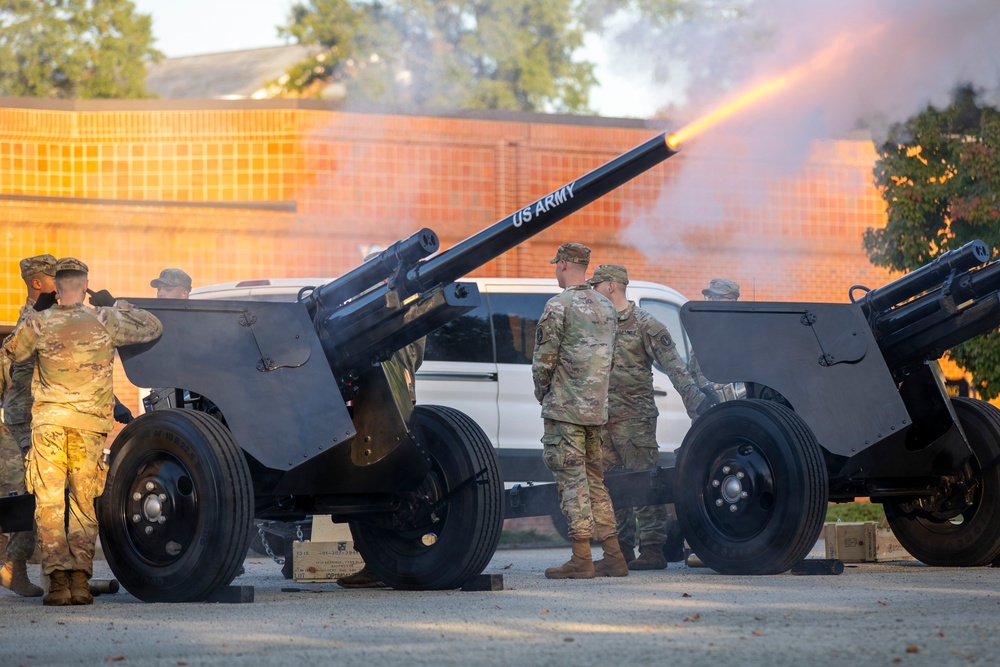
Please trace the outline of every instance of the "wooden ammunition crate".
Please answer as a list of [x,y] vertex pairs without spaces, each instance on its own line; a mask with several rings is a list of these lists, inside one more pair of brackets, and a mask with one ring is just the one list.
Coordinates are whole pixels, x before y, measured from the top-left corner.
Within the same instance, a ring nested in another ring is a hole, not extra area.
[[840,560],[844,562],[879,562],[905,560],[913,560],[912,556],[902,547],[890,529],[875,522],[845,523],[829,523],[824,524],[824,536],[827,558]]

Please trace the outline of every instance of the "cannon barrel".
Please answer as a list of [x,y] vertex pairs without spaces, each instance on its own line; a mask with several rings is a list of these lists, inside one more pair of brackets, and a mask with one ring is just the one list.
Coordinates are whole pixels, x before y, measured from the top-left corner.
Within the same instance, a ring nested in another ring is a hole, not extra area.
[[[451,285],[457,280],[675,154],[678,150],[667,145],[667,135],[661,134],[500,220],[489,227],[431,258],[399,262],[386,282],[357,295],[347,295],[342,283],[358,269],[317,290],[309,305],[314,308],[313,319],[328,360],[336,373],[359,372],[375,361],[384,360],[394,351],[420,338],[450,320],[479,305],[478,293],[473,285]],[[352,278],[347,284],[358,287],[364,281]],[[366,279],[382,275],[373,271]]]
[[871,291],[859,302],[866,315],[870,317],[888,310],[939,285],[955,272],[963,271],[983,264],[990,260],[990,250],[982,240],[974,240],[957,249],[945,253],[929,263],[884,286]]
[[[884,295],[899,282],[919,273],[917,277],[908,281],[908,290],[920,290],[920,295],[902,304],[866,314],[889,369],[898,369],[930,359],[936,359],[953,346],[1000,326],[1000,301],[997,294],[1000,289],[1000,262],[977,266],[990,258],[989,248],[981,241],[973,241],[879,290]],[[883,303],[876,298],[867,303]],[[958,268],[971,263],[972,267]],[[900,289],[895,294],[905,294]]]

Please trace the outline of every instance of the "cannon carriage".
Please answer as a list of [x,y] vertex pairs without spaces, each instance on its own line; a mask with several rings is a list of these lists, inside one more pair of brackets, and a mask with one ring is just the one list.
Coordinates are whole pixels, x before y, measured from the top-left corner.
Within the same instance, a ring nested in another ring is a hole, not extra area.
[[504,514],[503,481],[491,441],[470,417],[449,407],[411,404],[402,370],[393,353],[481,304],[477,286],[460,278],[676,153],[662,134],[569,183],[441,253],[435,232],[425,228],[328,284],[303,290],[295,303],[134,299],[135,304],[158,315],[165,328],[160,341],[121,349],[122,362],[131,383],[157,388],[145,403],[150,410],[123,429],[115,441],[106,488],[98,506],[102,545],[113,572],[129,592],[146,601],[202,600],[234,578],[247,551],[253,519],[289,521],[324,514],[349,525],[368,568],[390,586],[406,589],[455,589],[486,567],[498,544]]
[[991,251],[977,240],[857,299],[858,285],[851,289],[851,303],[688,302],[680,313],[706,377],[714,381],[745,383],[747,399],[720,403],[695,422],[677,453],[673,496],[682,530],[693,550],[710,568],[732,574],[768,574],[786,571],[809,552],[820,534],[828,501],[849,501],[863,496],[883,505],[890,526],[904,548],[919,560],[936,566],[981,566],[1000,557],[1000,410],[985,401],[949,396],[938,360],[951,346],[1000,327],[1000,261],[987,264]]

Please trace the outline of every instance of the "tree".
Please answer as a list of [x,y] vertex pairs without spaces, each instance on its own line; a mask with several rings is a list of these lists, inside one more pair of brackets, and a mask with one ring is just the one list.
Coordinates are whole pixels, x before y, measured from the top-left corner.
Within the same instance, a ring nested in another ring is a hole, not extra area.
[[136,98],[148,96],[145,85],[147,63],[162,58],[162,54],[154,48],[150,16],[137,13],[132,0],[0,0],[0,95],[73,98]]
[[[436,106],[576,112],[587,111],[589,91],[595,82],[592,64],[573,59],[583,42],[584,27],[576,17],[580,9],[579,0],[386,0],[378,3],[361,0],[309,0],[309,5],[294,5],[289,24],[280,30],[304,44],[317,44],[326,49],[333,43],[344,46],[336,55],[342,58],[323,75],[329,77],[338,66],[344,75],[351,100]],[[334,41],[321,35],[318,26],[328,24],[321,16],[347,13],[355,32],[349,47],[337,35]]]
[[[952,104],[944,109],[929,108],[905,122],[892,127],[886,141],[877,147],[880,156],[874,171],[876,184],[882,191],[887,207],[888,220],[884,228],[866,230],[863,241],[865,249],[874,264],[894,270],[912,270],[926,263],[942,253],[979,238],[995,251],[1000,245],[1000,113],[997,109],[979,104],[976,91],[966,85],[956,90]],[[1000,333],[994,331],[951,349],[950,355],[954,361],[972,374],[975,387],[982,397],[990,399],[1000,395]]]

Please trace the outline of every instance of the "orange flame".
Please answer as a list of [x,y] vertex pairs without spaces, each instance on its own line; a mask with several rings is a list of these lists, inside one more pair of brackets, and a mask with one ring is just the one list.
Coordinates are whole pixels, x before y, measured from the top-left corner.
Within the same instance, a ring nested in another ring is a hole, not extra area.
[[884,26],[875,26],[864,34],[858,35],[843,34],[830,45],[805,64],[799,66],[784,74],[779,75],[765,81],[721,105],[703,117],[687,125],[667,138],[667,144],[673,148],[685,141],[720,123],[749,106],[773,96],[791,86],[807,75],[812,74],[825,68],[834,63],[842,62],[847,54],[856,47],[860,41],[869,39],[882,30]]

